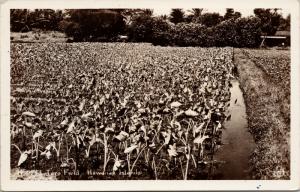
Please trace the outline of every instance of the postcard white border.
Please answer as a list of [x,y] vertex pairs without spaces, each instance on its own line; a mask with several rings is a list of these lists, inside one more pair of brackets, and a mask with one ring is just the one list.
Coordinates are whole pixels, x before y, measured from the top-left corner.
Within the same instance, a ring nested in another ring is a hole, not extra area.
[[[1,37],[1,74],[1,98],[0,102],[1,110],[1,189],[7,191],[37,191],[41,190],[46,191],[64,191],[83,190],[94,191],[98,190],[111,191],[131,191],[168,190],[180,191],[191,190],[283,190],[300,190],[300,117],[300,77],[299,48],[300,43],[299,38],[299,23],[300,19],[299,14],[299,2],[295,0],[274,0],[270,1],[252,0],[242,1],[216,0],[212,1],[206,0],[127,0],[68,0],[64,1],[52,0],[10,0],[1,4],[1,32],[0,30]],[[133,181],[118,181],[114,180],[110,181],[36,181],[10,180],[10,112],[10,42],[9,9],[18,8],[50,8],[55,9],[76,8],[158,8],[193,8],[197,7],[206,8],[214,7],[219,8],[253,8],[280,8],[289,9],[291,13],[291,81],[291,180],[219,180],[179,181],[171,180],[165,181],[161,180],[157,181],[147,181],[143,180]]]

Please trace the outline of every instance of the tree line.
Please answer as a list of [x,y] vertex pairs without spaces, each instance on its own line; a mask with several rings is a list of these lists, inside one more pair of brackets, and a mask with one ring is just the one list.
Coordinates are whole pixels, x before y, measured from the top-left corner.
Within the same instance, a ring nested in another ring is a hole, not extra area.
[[127,41],[134,42],[149,42],[155,45],[172,46],[204,46],[202,47],[217,46],[252,47],[257,47],[260,43],[260,35],[274,35],[277,30],[290,30],[290,15],[285,18],[279,13],[279,9],[253,9],[253,16],[243,17],[241,13],[231,8],[226,9],[226,13],[222,16],[218,13],[208,13],[199,8],[195,8],[185,12],[183,9],[172,9],[169,15],[163,15],[157,16],[153,15],[153,10],[149,9],[74,9],[62,10],[40,9],[29,10],[27,9],[11,9],[10,16],[11,31],[16,32],[26,32],[34,29],[47,30],[62,31],[75,42],[88,41],[107,41],[111,42],[120,41],[120,35],[126,35]]

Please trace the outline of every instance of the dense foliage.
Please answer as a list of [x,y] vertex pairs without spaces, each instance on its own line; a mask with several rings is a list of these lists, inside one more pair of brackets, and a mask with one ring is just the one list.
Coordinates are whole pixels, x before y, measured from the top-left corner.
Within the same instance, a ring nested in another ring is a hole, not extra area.
[[115,37],[120,34],[124,33],[125,27],[125,22],[123,17],[118,11],[108,10],[88,10],[67,10],[70,17],[65,24],[65,30],[67,35],[73,37],[75,41],[91,41],[95,40],[99,41],[104,40],[109,40]]
[[263,33],[267,35],[274,35],[276,32],[278,27],[279,27],[282,17],[278,12],[279,9],[265,9],[257,8],[253,10],[256,17],[260,18],[261,22],[261,28]]
[[[29,44],[23,43],[11,45],[11,154],[11,167],[21,167],[28,170],[34,169],[59,173],[58,179],[93,179],[97,178],[110,179],[128,179],[128,177],[139,179],[192,179],[210,178],[218,162],[210,160],[219,144],[224,123],[230,116],[228,109],[230,98],[230,81],[233,66],[232,59],[233,48],[165,48],[143,44],[93,44],[89,43],[63,44]],[[74,171],[79,174],[69,175]]]
[[10,12],[10,19],[11,31],[14,32],[25,32],[30,31],[34,28],[37,28],[43,30],[59,30],[58,26],[60,21],[62,21],[64,17],[62,10],[40,9],[36,9],[33,11],[31,11],[27,9],[11,9]]
[[172,9],[170,16],[153,16],[153,10],[147,9],[74,9],[61,11],[48,9],[35,11],[17,9],[11,10],[11,31],[28,31],[33,28],[37,28],[45,30],[61,30],[73,41],[79,42],[84,41],[109,41],[113,42],[122,40],[121,36],[128,41],[135,42],[149,42],[155,45],[172,46],[202,46],[206,47],[213,46],[258,47],[261,41],[260,36],[263,34],[274,35],[277,29],[284,30],[289,30],[290,26],[290,17],[284,18],[278,13],[278,9],[254,9],[255,16],[247,17],[241,17],[241,12],[235,12],[232,8],[227,9],[224,17],[217,13],[202,13],[203,9],[191,9],[187,15],[182,9]]

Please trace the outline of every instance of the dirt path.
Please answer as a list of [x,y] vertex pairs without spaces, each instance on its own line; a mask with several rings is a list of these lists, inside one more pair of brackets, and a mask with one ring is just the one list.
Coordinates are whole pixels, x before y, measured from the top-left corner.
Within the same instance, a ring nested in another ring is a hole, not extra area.
[[257,146],[251,158],[252,174],[253,179],[289,179],[290,175],[289,148],[289,134],[290,128],[282,116],[281,100],[282,96],[280,89],[278,86],[267,80],[265,73],[259,68],[245,55],[241,49],[234,49],[234,61],[237,66],[239,75],[239,80],[244,93],[244,97],[247,108],[248,123],[250,131],[254,137]]

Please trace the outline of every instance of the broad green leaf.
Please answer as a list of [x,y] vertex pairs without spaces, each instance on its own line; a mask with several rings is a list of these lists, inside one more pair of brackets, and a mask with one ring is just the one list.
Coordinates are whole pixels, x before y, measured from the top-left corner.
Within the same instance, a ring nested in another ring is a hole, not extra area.
[[34,139],[41,137],[44,131],[43,130],[39,130],[36,132],[35,133],[33,136],[33,140]]
[[197,112],[190,109],[189,108],[186,112],[185,110],[185,115],[192,117],[198,116],[200,114],[198,113]]
[[174,145],[169,145],[169,149],[167,150],[170,157],[174,157],[178,155],[176,148],[176,143],[172,144]]
[[171,108],[176,108],[181,106],[182,104],[181,103],[176,101],[177,102],[173,102],[170,104]]
[[132,146],[131,146],[125,149],[124,152],[126,154],[131,152],[138,147],[136,146],[138,145],[134,145]]
[[24,116],[34,117],[37,116],[33,113],[28,111],[24,112],[21,114]]
[[194,143],[198,144],[202,144],[203,143],[205,139],[209,138],[210,137],[206,135],[204,136],[199,135],[194,141]]
[[120,141],[123,141],[127,139],[129,136],[130,135],[126,132],[122,131],[119,133],[120,134],[114,137]]

